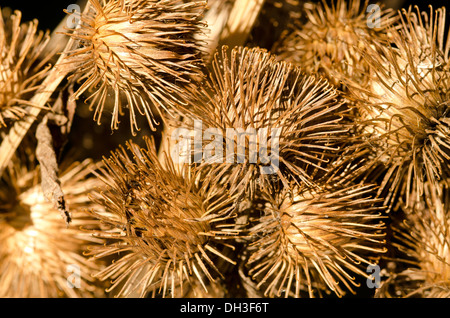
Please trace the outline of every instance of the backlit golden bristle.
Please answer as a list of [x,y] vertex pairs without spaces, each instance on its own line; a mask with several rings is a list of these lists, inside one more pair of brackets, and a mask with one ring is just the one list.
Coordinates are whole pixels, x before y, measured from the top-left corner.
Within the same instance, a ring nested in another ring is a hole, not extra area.
[[32,165],[18,163],[10,167],[1,180],[0,215],[0,297],[27,298],[83,297],[103,297],[104,293],[99,282],[91,277],[91,273],[101,267],[100,263],[90,262],[81,254],[88,244],[101,243],[101,240],[92,237],[79,227],[94,229],[100,225],[83,210],[95,206],[88,198],[88,194],[98,182],[95,178],[89,177],[90,172],[93,167],[89,160],[69,166],[62,175],[61,183],[65,193],[65,199],[72,213],[72,223],[68,229],[62,220],[59,213],[54,207],[52,203],[46,200],[39,183],[39,170]]
[[75,75],[75,79],[82,84],[72,97],[77,98],[89,90],[93,91],[88,98],[92,109],[95,108],[94,119],[100,124],[103,112],[108,112],[107,100],[110,93],[113,97],[111,129],[118,129],[119,116],[123,114],[123,109],[128,107],[132,133],[139,129],[136,120],[136,115],[145,115],[151,128],[155,130],[159,120],[174,116],[181,105],[185,107],[196,90],[197,82],[203,78],[202,45],[194,36],[205,28],[200,22],[206,2],[204,1],[160,0],[89,0],[87,4],[88,8],[81,16],[81,25],[68,35],[77,40],[77,46],[68,54],[66,65]]
[[[434,298],[450,298],[450,28],[446,8],[413,6],[403,0],[79,0],[65,7],[53,8],[63,14],[61,21],[43,21],[42,12],[24,12],[0,7],[0,298],[329,298]],[[177,312],[268,312],[274,309],[268,302],[227,303],[219,307],[186,300]],[[59,22],[51,31],[39,32],[37,19],[29,19],[30,13],[44,23]],[[46,14],[52,9],[40,4]]]
[[444,33],[446,12],[444,7],[435,11],[430,8],[430,13],[421,12],[416,7],[416,11],[404,9],[401,15],[402,27],[392,33],[392,46],[379,45],[376,50],[369,50],[366,59],[369,63],[373,75],[368,86],[348,82],[350,89],[348,97],[354,101],[360,115],[360,125],[377,161],[384,165],[385,170],[380,189],[386,197],[386,204],[392,205],[398,195],[405,196],[408,202],[408,196],[413,192],[419,197],[422,193],[423,182],[435,183],[449,175],[450,160],[450,122],[448,108],[448,103],[450,96],[450,83],[449,60],[450,43],[444,39]]
[[350,78],[358,82],[365,82],[369,71],[364,59],[364,51],[366,46],[373,42],[387,42],[389,29],[395,22],[395,11],[388,9],[384,9],[382,5],[378,3],[379,15],[370,16],[367,10],[370,2],[357,0],[344,0],[332,1],[331,5],[324,0],[316,3],[311,2],[304,5],[304,14],[307,22],[300,21],[286,32],[274,49],[274,53],[278,54],[280,59],[297,64],[309,73],[319,73],[325,76],[335,85],[339,85],[342,78]]
[[378,202],[373,196],[375,192],[373,186],[353,186],[348,188],[332,189],[317,193],[306,188],[298,189],[294,197],[286,196],[284,192],[273,196],[266,196],[267,203],[262,216],[249,231],[255,240],[247,247],[249,255],[247,262],[249,274],[266,297],[320,297],[333,291],[337,296],[343,296],[346,289],[353,293],[353,288],[358,286],[355,276],[368,277],[366,269],[369,264],[375,264],[379,256],[386,252],[384,245],[385,227]]
[[131,142],[127,143],[128,151],[121,147],[104,161],[106,168],[102,170],[100,177],[109,188],[95,196],[94,200],[105,207],[106,213],[91,212],[109,228],[95,233],[99,237],[111,239],[110,243],[103,246],[94,246],[89,254],[95,259],[110,255],[116,260],[94,276],[103,280],[112,279],[112,284],[108,291],[114,291],[115,297],[138,296],[163,296],[180,297],[188,290],[191,281],[195,281],[193,286],[201,285],[206,293],[208,289],[208,283],[223,278],[218,265],[221,261],[235,263],[223,252],[227,247],[226,240],[236,235],[232,220],[232,203],[234,198],[214,187],[204,186],[187,166],[180,168],[174,165],[170,157],[166,157],[165,167],[159,162],[152,142],[147,138],[147,149],[141,148]]
[[[277,61],[275,56],[263,49],[255,48],[237,47],[230,51],[224,46],[221,52],[216,54],[213,64],[214,71],[210,79],[210,89],[206,94],[206,102],[199,101],[193,108],[195,117],[202,123],[203,143],[200,150],[204,153],[198,168],[205,173],[212,184],[225,184],[230,188],[230,192],[251,197],[260,189],[270,187],[279,181],[287,188],[293,183],[315,186],[317,179],[327,171],[327,166],[335,157],[341,146],[349,138],[348,129],[345,120],[345,106],[336,89],[323,78],[308,75],[289,63]],[[198,150],[194,144],[194,162],[197,162]],[[237,133],[237,137],[230,133]],[[211,151],[212,146],[217,148]]]
[[409,297],[432,298],[450,298],[450,193],[448,183],[442,182],[437,187],[431,183],[424,184],[424,194],[419,200],[404,207],[406,215],[405,219],[395,222],[393,226],[395,237],[394,245],[399,251],[396,261],[402,271],[390,273],[390,277],[381,290],[377,293],[377,297]]
[[49,40],[49,34],[38,30],[38,21],[34,20],[26,23],[21,23],[21,19],[22,15],[20,11],[15,11],[12,15],[9,9],[0,9],[0,127],[5,126],[12,120],[16,120],[21,118],[27,114],[28,108],[33,106],[29,101],[30,96],[38,88],[40,83],[46,75],[49,68],[47,64],[51,56],[44,56],[43,51]]

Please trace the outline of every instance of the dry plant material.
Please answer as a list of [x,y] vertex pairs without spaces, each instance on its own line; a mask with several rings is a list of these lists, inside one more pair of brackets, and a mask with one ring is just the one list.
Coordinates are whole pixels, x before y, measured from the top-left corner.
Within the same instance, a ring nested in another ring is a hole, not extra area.
[[48,117],[46,116],[38,125],[36,132],[37,145],[36,148],[36,159],[40,162],[41,178],[41,184],[44,195],[47,199],[52,202],[60,213],[65,222],[68,226],[71,221],[71,216],[66,206],[66,202],[64,198],[64,195],[59,177],[59,169],[57,159],[53,145],[53,139],[49,128],[47,125]]
[[[396,23],[395,11],[388,9],[379,9],[379,20],[376,20],[366,12],[369,2],[357,0],[340,0],[334,1],[330,4],[323,0],[318,2],[310,2],[304,5],[304,14],[306,22],[300,21],[287,30],[273,49],[274,53],[278,54],[280,59],[297,64],[310,73],[318,73],[324,75],[335,85],[339,85],[342,78],[350,78],[359,82],[365,82],[368,72],[368,67],[364,60],[365,48],[373,42],[379,42],[386,43],[389,36],[388,31],[390,26]],[[379,3],[380,8],[384,7]]]
[[[180,290],[175,292],[175,295],[180,295],[181,298],[196,298],[200,299],[209,298],[227,298],[227,290],[225,286],[222,281],[211,282],[207,282],[205,286],[196,280],[191,280],[188,286],[183,286],[183,290],[181,291],[181,287],[178,287]],[[183,292],[183,294],[180,293]]]
[[21,23],[21,19],[22,15],[20,11],[15,11],[12,15],[9,9],[0,9],[0,127],[6,126],[13,120],[18,120],[27,114],[29,108],[34,106],[29,100],[30,96],[36,91],[49,69],[48,62],[52,55],[44,56],[43,52],[49,40],[49,34],[36,29],[39,21],[35,20],[25,23]]
[[391,272],[389,278],[377,292],[376,297],[395,298],[415,297],[422,298],[450,298],[450,292],[450,195],[448,182],[440,182],[437,187],[434,183],[425,183],[424,188],[424,195],[419,200],[415,202],[404,207],[406,218],[402,220],[397,219],[393,226],[395,236],[393,245],[397,248],[399,256],[394,260],[399,268],[406,268],[399,272]]
[[58,211],[46,199],[39,183],[39,169],[27,158],[23,160],[16,159],[16,163],[10,165],[1,179],[0,212],[0,288],[0,297],[28,298],[83,297],[103,297],[104,293],[100,284],[91,277],[90,273],[100,268],[100,263],[89,262],[82,254],[87,244],[102,243],[99,239],[94,238],[79,227],[93,229],[99,226],[98,222],[83,211],[95,205],[88,199],[88,194],[95,185],[99,185],[99,180],[89,175],[94,166],[87,160],[81,163],[74,164],[63,171],[61,182],[67,202],[73,213],[72,227],[67,228],[60,218]]
[[213,57],[216,50],[218,46],[219,41],[229,19],[235,0],[208,0],[205,12],[202,20],[207,26],[205,33],[200,33],[196,36],[200,41],[204,42],[205,52],[204,61],[208,65]]
[[130,295],[145,296],[180,297],[193,287],[201,285],[206,293],[209,283],[223,277],[218,264],[224,262],[234,264],[233,260],[227,257],[223,249],[228,249],[226,241],[237,234],[233,228],[231,204],[234,198],[217,188],[202,184],[196,175],[187,166],[178,169],[168,156],[164,165],[159,162],[152,142],[147,137],[146,148],[141,148],[131,142],[127,143],[128,151],[121,147],[104,160],[105,168],[100,170],[100,177],[107,186],[106,190],[99,193],[94,197],[95,202],[104,206],[106,213],[91,212],[109,228],[93,234],[99,237],[112,240],[104,246],[94,246],[89,254],[94,258],[100,258],[110,255],[115,258],[114,262],[94,275],[102,280],[112,279],[112,284],[108,291],[114,291],[115,297],[125,297]]
[[[257,191],[271,186],[279,181],[287,188],[293,183],[315,186],[316,179],[327,170],[327,166],[339,150],[340,145],[348,138],[348,127],[344,124],[345,110],[344,104],[335,88],[324,79],[308,75],[288,63],[276,61],[276,57],[263,49],[238,47],[229,52],[227,47],[223,47],[221,53],[216,54],[213,64],[214,71],[210,79],[210,87],[204,102],[199,101],[194,110],[196,118],[202,122],[203,136],[203,160],[197,169],[203,170],[211,184],[225,184],[230,187],[230,192],[253,197]],[[197,162],[198,150],[194,144],[194,162]],[[211,157],[205,156],[211,152],[211,146],[217,146]],[[237,133],[237,137],[230,134],[230,129]]]
[[[404,201],[409,202],[409,196],[413,191],[419,199],[423,192],[423,184],[427,182],[436,183],[448,177],[450,164],[450,123],[448,102],[450,97],[449,58],[450,42],[444,42],[445,9],[430,10],[430,14],[423,12],[408,10],[401,13],[401,27],[398,31],[392,32],[393,44],[389,46],[380,46],[370,51],[366,58],[369,63],[373,74],[368,87],[363,87],[354,82],[349,81],[350,93],[348,97],[354,101],[359,111],[360,122],[368,143],[372,149],[375,160],[384,166],[384,175],[381,182],[380,192],[386,197],[386,204],[392,207],[398,195],[405,196]],[[376,54],[379,50],[383,54]]]
[[366,269],[369,264],[375,264],[379,256],[385,252],[385,227],[381,210],[378,204],[379,200],[373,198],[375,191],[372,185],[330,189],[319,192],[305,188],[297,188],[293,198],[286,190],[272,195],[264,194],[266,202],[261,218],[254,220],[255,224],[249,231],[254,240],[247,248],[249,256],[246,265],[249,269],[248,275],[257,283],[256,287],[263,292],[265,297],[321,297],[333,292],[338,296],[343,296],[347,290],[354,293],[354,288],[359,285],[355,276],[368,277]]
[[[265,0],[232,0],[233,6],[231,9],[229,16],[219,38],[218,47],[225,45],[232,47],[245,45],[246,42],[264,4]],[[215,0],[216,2],[221,0]]]
[[[91,109],[95,109],[94,118],[100,125],[103,112],[112,112],[111,129],[118,129],[120,115],[123,115],[123,109],[128,108],[132,133],[139,129],[136,120],[136,115],[145,115],[151,128],[155,130],[160,118],[173,117],[177,112],[177,107],[186,107],[196,90],[197,82],[203,78],[202,46],[195,36],[203,30],[203,26],[200,22],[206,1],[156,0],[89,0],[87,12],[81,15],[81,25],[68,35],[77,41],[69,53],[63,68],[73,73],[73,79],[82,84],[72,97],[76,99],[86,92],[90,91],[88,99]],[[112,110],[108,110],[110,103],[108,95],[112,95]]]
[[[383,284],[374,291],[376,297],[450,297],[449,218],[450,126],[448,106],[450,40],[445,24],[446,8],[426,13],[413,8],[397,14],[392,10],[369,11],[369,0],[306,2],[289,0],[87,0],[78,25],[72,30],[56,29],[66,40],[37,31],[37,20],[22,24],[20,12],[1,11],[0,29],[0,297],[336,297],[365,292],[355,288],[369,278],[368,265],[380,264]],[[111,113],[111,129],[115,131],[127,111],[133,136],[146,120],[156,137],[162,127],[163,140],[188,127],[190,164],[177,161],[173,137],[157,154],[154,142],[148,137],[139,145],[131,141],[115,150],[93,174],[90,160],[60,170],[57,154],[79,150],[61,148],[67,137],[84,131],[76,120],[77,100],[84,97],[98,125]],[[54,48],[65,46],[52,68]],[[385,229],[386,210],[398,212],[389,214],[391,228]]]

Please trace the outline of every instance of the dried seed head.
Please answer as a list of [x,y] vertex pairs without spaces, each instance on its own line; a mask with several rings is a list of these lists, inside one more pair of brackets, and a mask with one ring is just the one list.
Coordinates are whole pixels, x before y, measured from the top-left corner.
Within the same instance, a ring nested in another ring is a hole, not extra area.
[[168,156],[164,167],[159,162],[152,142],[147,139],[147,149],[141,148],[130,142],[127,145],[132,156],[122,147],[104,161],[106,168],[102,170],[101,177],[108,186],[107,190],[97,195],[95,201],[105,206],[107,213],[91,212],[110,228],[96,233],[100,237],[113,239],[113,243],[103,246],[94,246],[90,254],[97,258],[113,254],[117,259],[103,270],[95,275],[102,280],[112,278],[113,283],[109,290],[120,288],[116,293],[117,297],[132,295],[145,296],[149,294],[154,295],[180,297],[187,290],[189,282],[195,281],[193,288],[201,284],[207,293],[208,280],[212,282],[221,275],[218,264],[222,261],[235,263],[224,254],[223,239],[232,238],[234,232],[227,229],[233,226],[232,221],[228,226],[233,198],[213,187],[203,186],[187,166],[178,170]]
[[84,209],[94,207],[87,195],[92,187],[99,183],[96,178],[88,177],[93,166],[88,160],[69,167],[61,176],[61,182],[65,192],[65,196],[72,213],[73,221],[68,229],[62,221],[59,212],[54,208],[52,203],[47,201],[38,182],[39,176],[39,169],[32,165],[17,164],[6,171],[1,181],[0,210],[0,279],[2,283],[0,287],[0,297],[18,297],[22,298],[35,297],[51,298],[58,297],[102,297],[104,293],[97,281],[90,276],[91,272],[100,268],[100,264],[88,261],[82,254],[88,243],[102,243],[97,239],[93,238],[85,231],[79,228],[98,228],[98,222],[85,213]]
[[[194,108],[196,117],[202,121],[203,137],[203,161],[199,168],[204,170],[212,184],[227,183],[232,193],[253,195],[259,188],[266,188],[280,180],[288,188],[292,182],[312,186],[317,178],[326,171],[328,163],[333,159],[341,144],[348,136],[347,127],[344,123],[345,107],[337,92],[326,80],[307,75],[288,63],[276,61],[276,57],[265,50],[257,48],[251,49],[239,47],[233,49],[229,59],[227,47],[223,47],[221,55],[216,54],[213,64],[214,72],[211,78],[210,89],[206,102],[197,104]],[[211,159],[206,156],[211,152],[211,146],[217,147]],[[196,158],[198,148],[194,149],[194,161]]]
[[203,27],[200,21],[206,1],[159,0],[88,0],[88,11],[81,15],[81,24],[70,36],[77,40],[78,46],[68,56],[66,66],[74,73],[77,80],[83,83],[72,97],[77,98],[86,91],[93,89],[93,93],[89,96],[91,108],[95,108],[94,119],[100,124],[102,113],[106,111],[108,94],[113,94],[113,104],[111,128],[118,129],[119,117],[123,112],[123,108],[129,108],[131,127],[133,134],[137,128],[136,114],[145,115],[151,128],[155,130],[158,115],[164,119],[167,115],[174,116],[177,106],[187,104],[196,89],[196,82],[202,78],[203,71],[201,51],[201,43],[195,39],[196,33],[202,32]]
[[287,31],[273,50],[282,59],[299,65],[310,73],[319,73],[324,75],[334,84],[338,85],[341,79],[347,77],[359,82],[365,82],[367,74],[367,68],[364,58],[364,49],[367,44],[376,41],[384,42],[388,37],[388,27],[395,23],[395,11],[388,9],[382,9],[383,5],[379,4],[378,11],[372,16],[367,13],[369,1],[352,0],[348,1],[339,0],[330,5],[325,1],[304,4],[304,12],[308,22],[296,24],[292,30]]
[[396,268],[401,268],[402,272],[394,272],[390,274],[390,278],[378,293],[377,297],[399,297],[444,298],[450,297],[450,256],[449,252],[450,246],[450,194],[448,184],[442,182],[437,187],[431,183],[425,183],[424,188],[424,194],[421,199],[405,207],[406,216],[404,220],[396,221],[393,226],[394,232],[394,245],[403,256],[398,256]]
[[386,204],[392,204],[397,195],[406,195],[406,202],[410,193],[414,191],[418,197],[422,194],[423,183],[428,181],[433,183],[449,175],[450,143],[449,99],[450,89],[449,56],[450,44],[444,42],[445,8],[428,13],[403,10],[401,17],[402,23],[399,30],[392,33],[393,44],[387,47],[379,46],[378,50],[383,54],[376,54],[376,50],[370,51],[366,58],[374,75],[366,87],[349,82],[350,91],[349,98],[355,102],[361,117],[360,122],[374,151],[375,158],[385,166],[386,171],[380,190],[386,191]]
[[26,23],[21,23],[21,11],[16,11],[12,15],[9,10],[0,8],[0,127],[7,125],[8,120],[17,120],[27,114],[27,108],[31,106],[28,100],[30,96],[37,88],[49,69],[46,65],[51,56],[50,55],[44,56],[42,53],[49,40],[49,35],[37,29],[38,23],[37,19]]
[[265,296],[278,297],[283,295],[287,297],[320,296],[331,291],[340,296],[345,295],[345,287],[353,293],[353,286],[358,286],[354,275],[367,277],[366,266],[375,263],[380,254],[385,252],[384,246],[384,225],[377,200],[372,198],[374,186],[354,186],[349,188],[331,189],[319,193],[306,189],[298,190],[294,197],[286,196],[286,193],[279,193],[274,197],[266,196],[267,203],[262,217],[249,232],[256,239],[248,247],[249,257],[247,262],[250,276],[258,283],[257,287],[263,291]]

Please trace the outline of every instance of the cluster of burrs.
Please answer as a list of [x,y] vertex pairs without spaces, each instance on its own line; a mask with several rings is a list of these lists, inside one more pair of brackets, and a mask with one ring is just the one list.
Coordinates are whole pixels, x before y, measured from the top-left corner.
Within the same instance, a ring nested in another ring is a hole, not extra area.
[[[449,212],[450,114],[450,44],[445,7],[425,12],[416,7],[395,11],[376,4],[371,14],[367,0],[304,2],[293,0],[242,1],[128,0],[87,0],[82,12],[66,12],[78,25],[60,32],[66,42],[59,52],[52,47],[53,35],[38,30],[36,21],[22,23],[20,13],[3,9],[0,18],[0,173],[0,297],[343,297],[349,293],[377,297],[450,297],[450,216]],[[112,131],[122,130],[128,122],[132,136],[99,160],[85,158],[75,163],[70,154],[84,152],[67,139],[83,130],[77,114],[86,104],[99,126],[109,116]],[[129,118],[118,127],[125,112]]]

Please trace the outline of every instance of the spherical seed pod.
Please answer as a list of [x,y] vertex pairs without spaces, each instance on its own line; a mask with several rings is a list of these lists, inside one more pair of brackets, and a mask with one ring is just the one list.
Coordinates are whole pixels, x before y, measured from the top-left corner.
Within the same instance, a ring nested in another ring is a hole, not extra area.
[[357,106],[360,118],[359,122],[373,151],[375,160],[383,164],[385,169],[380,189],[386,197],[386,204],[391,206],[395,203],[397,196],[406,196],[405,201],[409,201],[408,197],[411,192],[421,195],[424,182],[436,182],[447,177],[449,172],[450,135],[448,103],[450,89],[449,66],[449,42],[445,43],[443,37],[445,25],[445,9],[431,10],[429,15],[418,10],[408,10],[401,13],[401,29],[392,33],[393,45],[377,47],[383,54],[376,54],[375,50],[366,56],[373,75],[368,86],[364,87],[358,84],[349,82],[350,92],[348,96]]
[[333,189],[319,192],[306,188],[297,189],[294,198],[284,192],[266,197],[267,202],[261,217],[249,231],[254,240],[247,248],[249,256],[246,262],[248,274],[265,297],[322,297],[331,293],[341,297],[348,291],[354,293],[353,288],[358,286],[357,277],[369,277],[366,271],[368,264],[375,264],[380,256],[387,251],[384,246],[385,227],[378,200],[373,198],[375,187],[367,185]]
[[324,79],[304,74],[301,70],[288,63],[276,61],[276,57],[263,49],[236,47],[229,52],[227,48],[223,46],[221,54],[217,53],[213,63],[214,72],[210,79],[210,89],[206,94],[206,100],[193,106],[194,116],[200,122],[201,128],[197,128],[195,121],[193,130],[201,129],[202,139],[198,145],[194,139],[193,159],[205,173],[212,184],[226,184],[232,193],[252,197],[260,189],[270,187],[280,181],[287,189],[292,182],[315,187],[317,179],[324,173],[343,143],[349,138],[348,127],[345,122],[345,106],[336,89]]
[[410,297],[429,298],[450,298],[450,256],[449,252],[450,244],[450,193],[448,182],[442,182],[438,184],[439,189],[432,183],[426,183],[424,187],[424,194],[420,200],[403,207],[406,215],[404,219],[396,219],[392,226],[394,231],[393,245],[396,249],[395,270],[389,273],[389,278],[377,292],[376,297],[385,298],[406,298]]
[[48,62],[52,54],[46,55],[42,53],[49,40],[49,34],[38,30],[38,21],[34,20],[26,23],[21,23],[21,11],[15,11],[12,15],[9,9],[0,9],[0,120],[0,127],[5,126],[12,120],[18,120],[27,114],[28,107],[32,107],[28,100],[35,90],[36,91],[49,69]]
[[88,98],[91,109],[95,109],[94,119],[100,124],[102,115],[107,109],[107,98],[111,93],[113,101],[111,129],[118,129],[119,117],[127,107],[129,111],[132,133],[139,129],[135,116],[139,114],[146,116],[151,129],[155,130],[160,116],[163,121],[168,116],[174,116],[177,107],[182,105],[186,106],[196,90],[196,82],[203,78],[202,45],[194,36],[204,29],[200,21],[206,1],[157,0],[90,0],[81,18],[80,26],[68,35],[75,39],[76,46],[69,54],[63,67],[74,73],[74,78],[82,84],[72,97],[79,98],[84,92],[93,91]]
[[103,246],[94,246],[89,253],[94,259],[110,255],[116,259],[104,269],[94,275],[102,280],[112,279],[112,285],[107,289],[117,297],[137,296],[180,297],[186,292],[201,285],[206,294],[209,282],[213,283],[222,277],[220,264],[224,262],[234,264],[234,261],[227,256],[227,249],[232,248],[225,241],[236,235],[231,213],[231,204],[234,198],[225,192],[201,183],[197,175],[192,173],[188,166],[181,168],[173,163],[171,157],[166,157],[165,166],[158,161],[153,142],[146,138],[147,148],[141,148],[131,142],[127,143],[128,152],[122,147],[112,154],[110,158],[104,160],[105,166],[100,176],[108,187],[106,191],[99,193],[92,199],[104,206],[106,213],[99,213],[95,210],[91,213],[108,227],[103,231],[94,232],[96,236],[110,239],[110,243]]
[[93,186],[98,185],[98,180],[89,175],[93,167],[91,162],[87,161],[69,166],[61,175],[61,183],[65,193],[65,199],[72,216],[72,222],[69,227],[61,220],[60,213],[56,210],[51,202],[47,201],[38,182],[39,178],[39,169],[32,164],[17,161],[14,166],[10,166],[1,179],[0,212],[0,279],[2,283],[0,287],[0,297],[29,298],[82,297],[104,297],[104,292],[99,282],[91,277],[92,272],[101,268],[101,263],[89,262],[82,254],[88,244],[94,244],[103,243],[98,239],[94,238],[80,227],[92,229],[98,227],[98,222],[83,211],[94,205],[88,198],[88,194]]
[[310,73],[319,73],[325,76],[335,85],[339,85],[342,78],[350,78],[363,84],[366,80],[368,68],[364,59],[365,46],[377,41],[384,42],[388,39],[389,29],[396,21],[395,11],[383,8],[382,4],[376,4],[371,12],[367,12],[369,1],[352,0],[348,1],[340,0],[333,1],[331,5],[324,1],[305,3],[303,9],[306,22],[300,21],[285,32],[273,49],[280,59],[297,64]]

